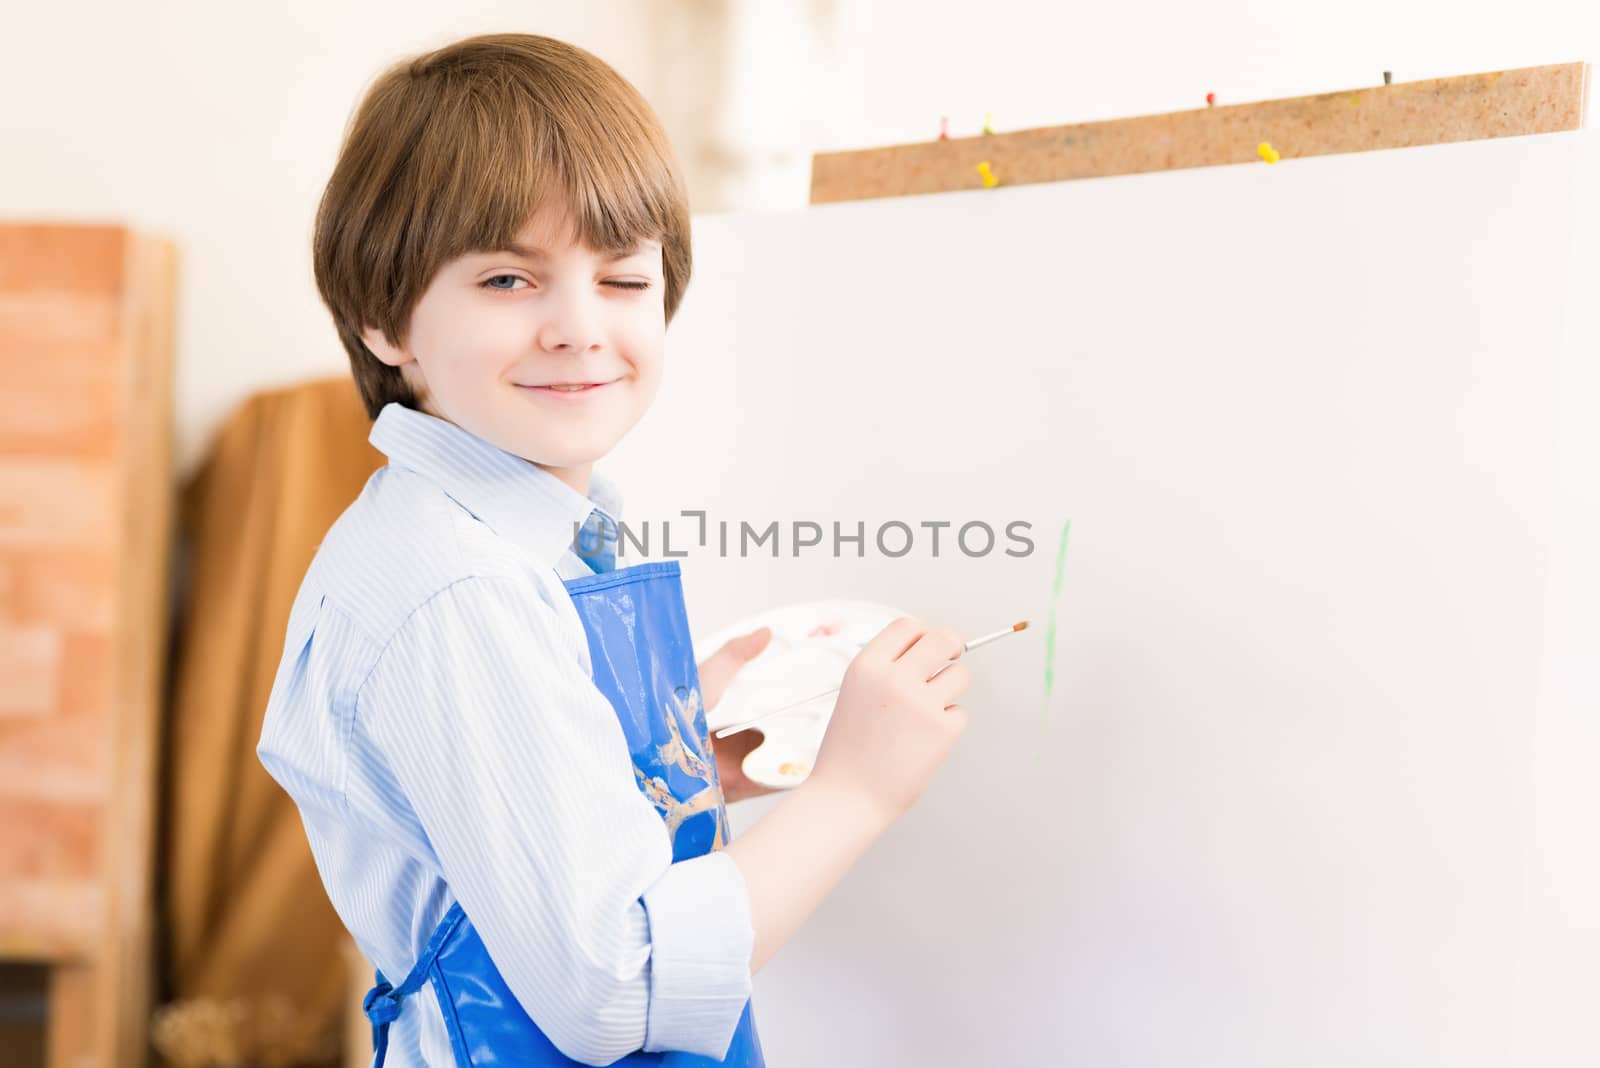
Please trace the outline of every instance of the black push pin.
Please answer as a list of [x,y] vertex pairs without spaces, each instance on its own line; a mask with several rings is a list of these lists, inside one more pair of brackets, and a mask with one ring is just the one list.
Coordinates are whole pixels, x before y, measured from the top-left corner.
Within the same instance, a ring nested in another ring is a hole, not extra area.
[[1384,83],[1386,86],[1391,84],[1392,80],[1392,71],[1386,70],[1383,73]]

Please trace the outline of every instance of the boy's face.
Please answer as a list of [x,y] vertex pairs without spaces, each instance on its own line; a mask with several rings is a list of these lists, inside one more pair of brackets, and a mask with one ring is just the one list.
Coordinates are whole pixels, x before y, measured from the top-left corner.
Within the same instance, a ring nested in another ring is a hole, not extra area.
[[[367,327],[362,337],[376,357],[400,369],[426,412],[458,425],[491,444],[545,468],[586,494],[593,461],[610,451],[647,410],[659,386],[665,331],[663,264],[660,243],[648,242],[618,259],[575,244],[565,214],[540,209],[517,236],[518,249],[467,254],[442,266],[418,301],[401,345],[390,345],[377,328]],[[557,391],[553,385],[586,385],[577,391]]]

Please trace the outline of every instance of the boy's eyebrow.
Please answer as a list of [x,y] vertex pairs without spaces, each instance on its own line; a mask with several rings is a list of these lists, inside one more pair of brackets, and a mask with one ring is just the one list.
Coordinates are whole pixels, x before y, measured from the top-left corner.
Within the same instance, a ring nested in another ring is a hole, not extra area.
[[[536,246],[527,246],[514,241],[506,243],[502,248],[484,249],[478,251],[484,254],[508,253],[536,262],[550,259],[549,252]],[[631,247],[606,253],[604,261],[608,263],[625,259],[645,251],[647,243],[641,240]]]

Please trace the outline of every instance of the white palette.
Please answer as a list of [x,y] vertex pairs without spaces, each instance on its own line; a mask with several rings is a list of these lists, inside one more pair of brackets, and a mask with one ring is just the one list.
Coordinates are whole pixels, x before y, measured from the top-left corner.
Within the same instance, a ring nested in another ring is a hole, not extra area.
[[880,604],[837,600],[798,603],[762,612],[694,642],[698,655],[707,657],[727,641],[767,626],[774,632],[766,649],[743,666],[714,708],[708,710],[708,726],[712,732],[803,701],[800,706],[765,719],[755,727],[764,737],[763,743],[746,755],[742,765],[743,773],[754,782],[774,788],[789,788],[804,781],[812,767],[836,701],[836,696],[817,697],[839,686],[855,653],[890,622],[904,613]]

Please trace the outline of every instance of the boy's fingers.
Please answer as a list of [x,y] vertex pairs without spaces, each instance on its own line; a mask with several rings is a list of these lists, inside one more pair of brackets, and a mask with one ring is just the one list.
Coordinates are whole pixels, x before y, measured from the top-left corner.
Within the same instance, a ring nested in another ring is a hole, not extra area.
[[925,629],[921,621],[912,617],[902,616],[889,623],[856,654],[871,659],[896,660],[915,642]]
[[902,657],[902,662],[919,673],[919,680],[929,679],[947,663],[958,659],[963,655],[965,642],[959,634],[947,628],[936,628],[926,631]]

